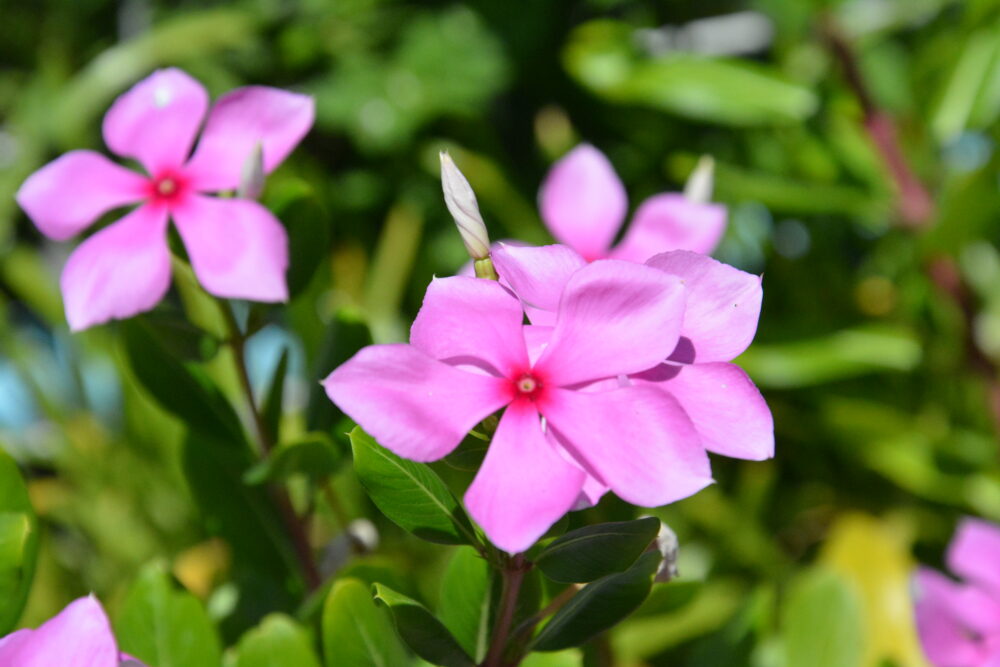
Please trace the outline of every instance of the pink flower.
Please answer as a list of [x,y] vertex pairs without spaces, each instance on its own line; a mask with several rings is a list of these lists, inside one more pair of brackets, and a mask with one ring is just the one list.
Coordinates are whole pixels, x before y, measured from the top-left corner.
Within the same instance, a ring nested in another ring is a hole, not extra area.
[[152,308],[169,290],[170,256],[166,235],[168,218],[172,218],[187,249],[195,273],[206,290],[218,296],[271,302],[286,300],[287,234],[279,221],[263,206],[252,200],[208,197],[206,193],[237,189],[246,162],[260,144],[266,173],[277,167],[311,127],[315,110],[310,97],[261,86],[242,87],[219,98],[209,114],[196,149],[189,155],[208,108],[208,95],[199,83],[178,69],[163,69],[152,74],[117,99],[104,117],[103,132],[106,145],[119,156],[137,160],[147,173],[140,174],[117,165],[92,150],[69,151],[30,176],[17,192],[17,201],[45,236],[61,241],[76,235],[109,210],[136,203],[142,204],[83,242],[70,257],[60,279],[70,329],[78,330],[116,318],[124,318]]
[[645,370],[659,364],[678,343],[686,291],[675,276],[638,264],[607,259],[582,268],[565,281],[554,323],[543,351],[532,342],[535,328],[522,325],[523,312],[519,301],[497,282],[459,276],[432,281],[411,331],[411,345],[376,345],[364,349],[332,373],[324,382],[329,397],[380,443],[403,457],[426,462],[446,456],[480,420],[506,406],[484,462],[465,496],[467,508],[495,545],[513,553],[528,548],[576,502],[588,477],[598,480],[626,501],[643,506],[658,506],[691,495],[711,482],[708,460],[688,417],[670,394],[645,384],[596,391],[592,383]]
[[607,257],[642,262],[659,253],[671,250],[688,250],[709,254],[718,244],[726,226],[726,209],[720,205],[693,201],[678,193],[662,193],[649,198],[640,205],[621,243],[615,247],[611,245],[625,220],[628,204],[625,189],[606,156],[590,144],[582,144],[559,161],[550,171],[540,191],[540,206],[542,219],[557,241],[569,246],[588,261]]
[[[656,387],[669,393],[684,410],[696,428],[701,444],[710,452],[732,457],[759,460],[771,457],[774,451],[773,420],[766,402],[745,372],[730,361],[745,350],[755,336],[762,299],[761,279],[705,256],[687,251],[672,251],[652,257],[646,264],[680,280],[687,294],[677,345],[653,365],[613,381],[620,385]],[[520,247],[503,245],[493,252],[493,261],[501,278],[521,298],[534,330],[534,339],[542,346],[558,311],[563,286],[587,265],[584,259],[567,246]],[[608,488],[593,482],[585,489],[588,502],[594,503]]]
[[57,615],[36,629],[22,629],[0,639],[0,665],[15,667],[52,667],[56,666],[91,667],[144,667],[138,661],[120,652],[105,612],[95,597],[89,596],[77,599],[68,605]]
[[977,519],[967,518],[962,521],[946,555],[946,561],[950,570],[964,578],[967,583],[958,583],[931,568],[920,568],[915,576],[916,592],[916,618],[918,633],[928,659],[938,667],[1000,667],[1000,526]]

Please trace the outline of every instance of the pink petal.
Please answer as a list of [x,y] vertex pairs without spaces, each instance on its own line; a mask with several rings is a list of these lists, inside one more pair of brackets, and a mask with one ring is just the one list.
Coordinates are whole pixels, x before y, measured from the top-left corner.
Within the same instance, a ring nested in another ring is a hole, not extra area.
[[965,518],[961,522],[949,547],[946,559],[949,567],[953,572],[969,580],[987,588],[1000,597],[1000,526],[976,518]]
[[80,232],[104,213],[117,207],[139,201],[144,196],[146,180],[138,174],[117,165],[98,153],[91,151],[80,150],[67,153],[33,173],[21,186],[16,195],[17,202],[44,235],[57,240],[65,240]]
[[109,622],[99,602],[91,595],[76,600],[68,605],[57,615],[33,631],[21,630],[0,643],[0,664],[21,667],[52,667],[56,666],[91,667],[117,667],[119,653]]
[[544,350],[552,336],[553,327],[549,326],[533,325],[524,325],[523,330],[524,338],[526,343],[530,363],[534,365]]
[[623,240],[611,253],[612,257],[629,261],[642,262],[659,253],[674,250],[687,250],[708,255],[714,250],[722,236],[726,226],[726,209],[723,205],[692,202],[683,195],[675,193],[665,193],[648,198],[637,210]]
[[523,313],[520,303],[511,293],[495,281],[461,276],[433,279],[426,292],[423,304],[412,326],[410,336],[411,344],[434,358],[454,365],[468,364],[482,368],[492,373],[508,376],[513,372],[525,370],[529,363],[522,329]]
[[314,122],[314,102],[311,97],[265,86],[249,86],[234,90],[218,99],[210,112],[204,131],[187,169],[195,187],[202,191],[215,191],[235,188],[239,185],[244,163],[251,155],[258,144],[262,146],[264,171],[269,174],[280,164],[308,132]]
[[511,554],[529,549],[559,518],[571,509],[582,488],[585,473],[564,458],[543,434],[538,414],[533,404],[522,400],[511,404],[502,417],[482,465],[465,496],[465,503],[472,516],[483,529],[492,543]]
[[610,162],[598,149],[583,143],[554,165],[547,176],[540,193],[540,207],[543,220],[557,240],[570,246],[589,261],[607,256],[610,245],[624,220],[627,209],[627,197],[624,187]]
[[760,392],[742,369],[731,363],[718,362],[701,364],[665,364],[631,377],[634,382],[653,382],[670,392],[679,402],[694,424],[704,447],[714,453],[741,459],[760,460],[772,457],[774,453],[773,419],[770,411]]
[[659,506],[692,495],[712,482],[709,461],[691,422],[677,401],[666,392],[650,386],[631,386],[603,392],[585,392],[551,388],[539,408],[559,441],[589,473],[627,502],[648,507]]
[[689,295],[681,334],[693,347],[693,356],[689,349],[681,357],[679,349],[675,360],[686,362],[730,361],[746,349],[755,335],[762,301],[761,277],[744,272],[706,256],[687,251],[674,251],[655,256],[646,263],[682,279]]
[[610,489],[607,485],[591,475],[586,475],[582,489],[574,505],[573,510],[580,510],[595,506],[600,500]]
[[640,372],[659,364],[676,346],[684,314],[685,292],[679,279],[640,264],[613,260],[602,260],[591,264],[573,274],[564,289],[551,341],[536,365],[547,381],[563,386],[601,378]]
[[527,306],[549,312],[551,322],[536,322],[534,317],[531,322],[538,324],[554,323],[554,315],[558,308],[563,289],[574,272],[587,265],[581,256],[568,246],[552,245],[537,247],[522,247],[502,245],[491,253],[494,264],[501,279],[506,281],[514,292]]
[[179,168],[188,156],[208,105],[208,95],[200,83],[178,68],[160,69],[138,83],[116,100],[105,116],[103,124],[104,139],[109,148],[118,155],[137,159],[153,177],[158,176],[163,170]]
[[392,344],[365,347],[322,381],[330,399],[383,446],[406,458],[418,461],[431,461],[445,456],[483,419],[505,405],[510,399],[510,387],[506,380],[459,370],[436,360],[411,345]]
[[960,586],[938,572],[921,567],[916,574],[917,597],[915,607],[916,624],[921,643],[928,658],[936,665],[980,665],[986,656],[983,646],[973,638],[968,627],[953,613],[959,601]]
[[84,241],[71,255],[63,270],[60,280],[67,320],[71,329],[77,331],[114,319],[123,319],[153,308],[168,291],[170,279],[170,256],[166,236],[167,213],[165,208],[144,205]]
[[220,297],[246,299],[264,302],[280,302],[288,299],[285,273],[288,263],[288,240],[284,227],[265,207],[254,201],[238,199],[223,199],[193,194],[171,212],[190,258],[195,274],[207,291]]

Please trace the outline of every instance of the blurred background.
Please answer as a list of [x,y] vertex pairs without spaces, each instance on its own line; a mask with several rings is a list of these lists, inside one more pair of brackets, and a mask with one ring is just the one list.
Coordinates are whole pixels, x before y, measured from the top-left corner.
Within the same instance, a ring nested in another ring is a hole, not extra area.
[[[40,557],[22,625],[35,625],[81,594],[95,590],[113,613],[134,578],[151,567],[169,571],[220,623],[223,644],[233,644],[247,624],[233,618],[231,574],[240,558],[196,507],[182,461],[183,428],[136,380],[119,324],[69,335],[58,289],[58,274],[73,244],[47,242],[18,209],[12,195],[28,174],[67,149],[103,148],[99,121],[112,99],[159,66],[177,65],[205,83],[214,96],[248,82],[306,91],[317,98],[317,126],[270,181],[264,198],[292,230],[291,306],[247,311],[259,330],[248,343],[251,378],[261,392],[284,349],[290,361],[284,420],[293,432],[324,429],[349,453],[338,418],[317,394],[317,381],[366,340],[403,341],[431,275],[452,275],[467,259],[441,198],[436,152],[448,148],[475,188],[492,237],[550,242],[536,209],[537,188],[550,164],[581,140],[606,151],[628,188],[632,208],[652,193],[680,189],[700,154],[716,159],[716,199],[729,207],[729,227],[715,257],[764,276],[765,300],[757,341],[739,361],[761,387],[775,415],[777,458],[759,463],[714,459],[716,486],[656,512],[680,536],[680,579],[661,587],[627,623],[565,664],[804,667],[924,665],[913,626],[908,578],[916,561],[938,567],[958,516],[970,514],[1000,521],[997,427],[1000,422],[1000,154],[1000,0],[568,0],[437,2],[378,0],[249,0],[228,3],[139,0],[2,0],[0,30],[0,447],[19,463],[41,524]],[[340,506],[319,502],[310,525],[315,544],[329,544],[326,567],[366,579],[391,576],[393,586],[433,603],[449,549],[420,542],[380,517],[346,464],[331,478]],[[236,379],[211,336],[211,324],[195,329],[172,314],[191,305],[181,275],[170,297],[148,320],[165,326],[186,356],[235,397]],[[374,546],[353,557],[337,538],[346,522],[367,518]],[[608,498],[574,522],[630,518],[635,511]]]

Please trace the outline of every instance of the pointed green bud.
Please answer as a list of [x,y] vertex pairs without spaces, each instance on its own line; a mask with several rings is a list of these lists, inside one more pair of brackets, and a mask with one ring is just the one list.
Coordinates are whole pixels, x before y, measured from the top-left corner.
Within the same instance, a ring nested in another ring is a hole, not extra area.
[[714,159],[708,155],[704,155],[699,160],[695,168],[692,172],[685,186],[684,195],[689,200],[696,203],[709,203],[712,199],[714,183]]
[[447,152],[440,152],[442,186],[446,205],[454,219],[462,239],[470,256],[475,260],[488,260],[490,252],[490,243],[486,227],[479,210],[475,195],[469,183]]

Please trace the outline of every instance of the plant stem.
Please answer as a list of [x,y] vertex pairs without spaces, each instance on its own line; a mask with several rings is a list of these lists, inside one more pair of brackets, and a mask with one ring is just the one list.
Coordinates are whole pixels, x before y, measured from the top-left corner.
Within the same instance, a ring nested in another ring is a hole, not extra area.
[[565,589],[552,599],[546,607],[523,622],[513,631],[512,636],[516,641],[523,636],[529,635],[532,631],[542,620],[555,613],[571,600],[583,587],[578,584],[570,584]]
[[[245,356],[245,336],[241,331],[229,305],[219,300],[220,308],[229,330],[228,342],[233,354],[234,362],[242,391],[256,431],[256,441],[262,458],[268,458],[275,444],[271,435],[256,404],[247,368]],[[310,591],[315,590],[320,586],[321,580],[305,527],[295,511],[287,491],[281,486],[271,485],[270,490],[293,544],[307,586]]]
[[508,559],[501,572],[503,579],[503,585],[497,620],[490,647],[482,667],[500,667],[505,664],[503,660],[504,654],[511,628],[524,575],[530,565],[526,561],[523,554],[517,554]]

